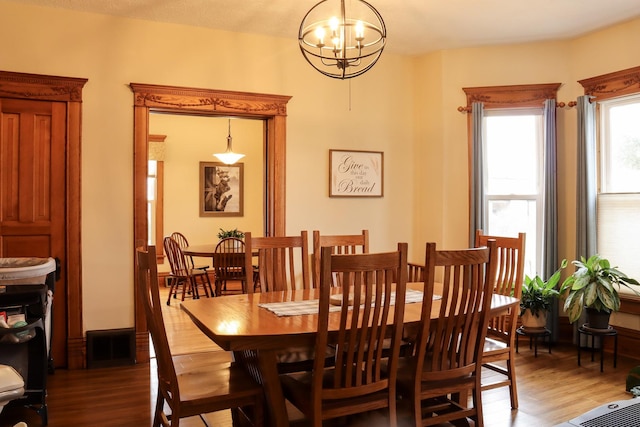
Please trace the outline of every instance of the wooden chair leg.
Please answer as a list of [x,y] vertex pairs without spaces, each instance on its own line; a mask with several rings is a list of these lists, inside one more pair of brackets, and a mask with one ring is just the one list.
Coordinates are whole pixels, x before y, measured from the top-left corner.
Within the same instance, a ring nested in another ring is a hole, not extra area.
[[203,285],[207,290],[207,297],[214,297],[214,291],[212,287],[211,281],[209,277],[207,272],[205,272],[204,277],[205,282]]
[[509,386],[511,405],[512,409],[518,409],[518,399],[516,378],[515,365],[514,360],[515,362],[515,353],[512,348],[512,353],[511,357],[507,362],[507,367],[508,377],[510,382]]
[[168,298],[166,304],[169,305],[170,305],[170,301],[173,294],[174,298],[175,298],[177,291],[178,280],[175,278],[171,278],[170,283],[171,281]]
[[160,427],[161,423],[161,415],[163,408],[164,404],[164,400],[160,389],[158,387],[157,394],[157,398],[155,412],[154,411],[153,427]]

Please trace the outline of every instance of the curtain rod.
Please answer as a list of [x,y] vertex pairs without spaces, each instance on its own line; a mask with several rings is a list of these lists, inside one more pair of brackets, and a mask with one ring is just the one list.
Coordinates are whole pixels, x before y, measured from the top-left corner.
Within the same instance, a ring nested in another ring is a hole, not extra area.
[[[556,103],[556,108],[562,108],[567,107],[571,108],[573,107],[577,104],[576,101],[571,101],[567,103],[563,102],[560,102]],[[471,113],[473,107],[469,106],[459,106],[458,108],[457,106],[457,111],[463,113]]]

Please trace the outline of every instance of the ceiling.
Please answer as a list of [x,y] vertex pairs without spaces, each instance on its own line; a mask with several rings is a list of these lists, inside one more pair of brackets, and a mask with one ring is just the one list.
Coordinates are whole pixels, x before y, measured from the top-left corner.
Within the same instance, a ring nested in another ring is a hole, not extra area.
[[[640,0],[634,0],[423,0],[368,0],[378,10],[386,23],[388,37],[386,50],[394,53],[414,55],[445,49],[572,38],[611,25],[640,17]],[[13,0],[22,3],[148,20],[275,36],[296,40],[300,23],[306,12],[315,4],[317,0]]]

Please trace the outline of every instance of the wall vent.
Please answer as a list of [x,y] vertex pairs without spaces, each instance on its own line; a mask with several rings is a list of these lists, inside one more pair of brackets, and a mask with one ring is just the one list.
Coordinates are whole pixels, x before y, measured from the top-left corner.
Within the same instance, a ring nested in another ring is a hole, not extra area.
[[87,369],[119,366],[135,364],[135,330],[131,328],[119,329],[87,331],[86,335],[87,349]]

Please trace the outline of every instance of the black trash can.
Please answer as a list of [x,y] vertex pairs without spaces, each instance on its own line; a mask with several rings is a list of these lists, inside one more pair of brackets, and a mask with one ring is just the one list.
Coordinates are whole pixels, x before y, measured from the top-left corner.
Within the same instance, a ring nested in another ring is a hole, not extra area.
[[11,401],[8,406],[21,405],[31,407],[41,416],[43,425],[48,424],[46,398],[46,379],[49,368],[51,327],[54,284],[59,276],[59,263],[52,258],[0,258],[0,364],[10,365],[23,377],[25,384],[25,392],[21,398]]

